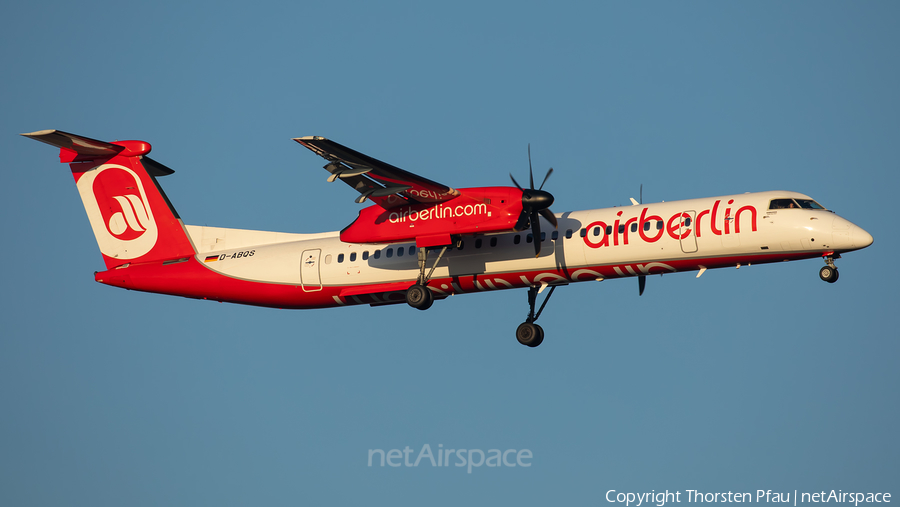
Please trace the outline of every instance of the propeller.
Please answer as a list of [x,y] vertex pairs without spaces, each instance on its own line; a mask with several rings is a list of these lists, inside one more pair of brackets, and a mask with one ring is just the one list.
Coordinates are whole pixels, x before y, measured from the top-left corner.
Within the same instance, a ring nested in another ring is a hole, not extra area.
[[529,169],[529,178],[530,188],[524,189],[510,173],[510,178],[517,188],[522,191],[522,200],[523,208],[514,229],[518,231],[524,230],[530,225],[532,232],[536,257],[540,255],[541,243],[541,236],[539,216],[543,216],[554,228],[558,227],[557,219],[549,209],[549,206],[553,204],[554,200],[553,196],[542,188],[553,171],[552,167],[547,172],[540,186],[535,190],[529,143],[528,147]]
[[[639,291],[639,296],[643,296],[642,295],[645,289],[646,283],[646,275],[638,275]],[[641,183],[639,194],[639,203],[642,204],[642,189],[643,185]]]

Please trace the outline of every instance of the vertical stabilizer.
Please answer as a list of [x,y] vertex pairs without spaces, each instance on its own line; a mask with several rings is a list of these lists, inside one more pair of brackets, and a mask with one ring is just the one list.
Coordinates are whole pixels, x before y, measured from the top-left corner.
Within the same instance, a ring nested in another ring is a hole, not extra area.
[[146,156],[152,147],[148,143],[140,141],[122,141],[108,143],[56,130],[46,130],[22,135],[60,148],[60,161],[69,163],[89,220],[107,268],[112,268],[123,264],[170,260],[192,256],[195,252],[181,221],[157,182],[156,177],[175,172]]

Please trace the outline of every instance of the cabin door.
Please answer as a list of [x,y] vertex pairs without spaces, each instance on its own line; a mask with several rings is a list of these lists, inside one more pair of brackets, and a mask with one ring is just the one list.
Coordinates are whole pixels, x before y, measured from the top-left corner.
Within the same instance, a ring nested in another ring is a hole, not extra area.
[[301,285],[304,291],[309,292],[322,290],[322,286],[320,276],[320,267],[319,269],[321,250],[319,249],[304,250],[301,256],[300,273]]
[[681,248],[684,253],[693,253],[698,251],[698,247],[694,228],[696,217],[696,211],[693,210],[683,211],[679,225],[678,233],[680,240]]

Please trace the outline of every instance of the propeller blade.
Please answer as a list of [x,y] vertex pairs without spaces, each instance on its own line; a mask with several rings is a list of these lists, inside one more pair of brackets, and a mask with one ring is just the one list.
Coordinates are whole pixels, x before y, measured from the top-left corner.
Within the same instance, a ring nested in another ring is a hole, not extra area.
[[529,213],[524,209],[520,214],[518,219],[513,229],[517,232],[526,230],[530,226],[529,217]]
[[556,218],[552,212],[547,208],[539,210],[540,215],[544,217],[548,222],[552,224],[555,229],[559,228],[558,227],[558,223]]
[[510,177],[512,181],[519,190],[523,190],[522,188],[517,182],[514,178],[510,172]]
[[553,168],[551,167],[548,171],[546,175],[539,188],[537,189],[541,190],[544,185],[549,177],[552,173],[553,172]]
[[640,297],[643,293],[645,288],[646,282],[646,275],[639,275],[638,277],[639,289],[639,295]]
[[530,189],[535,189],[534,184],[532,167],[530,151],[530,142],[528,145],[529,172],[530,180]]
[[535,251],[535,256],[540,257],[541,243],[540,217],[542,216],[558,230],[558,220],[548,208],[555,202],[551,193],[541,190],[554,170],[550,168],[547,172],[539,188],[535,188],[530,148],[530,142],[528,148],[529,174],[529,188],[523,188],[510,173],[511,180],[522,193],[522,210],[514,228],[517,232],[526,229],[530,224]]

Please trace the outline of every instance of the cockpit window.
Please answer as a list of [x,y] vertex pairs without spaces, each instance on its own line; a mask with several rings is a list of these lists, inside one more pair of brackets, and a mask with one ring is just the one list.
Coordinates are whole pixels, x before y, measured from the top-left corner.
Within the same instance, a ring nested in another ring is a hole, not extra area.
[[773,199],[770,203],[769,209],[780,209],[799,208],[799,204],[795,203],[793,199]]
[[795,199],[799,204],[801,208],[808,209],[826,209],[815,201],[810,199]]
[[770,203],[769,210],[786,209],[819,209],[823,210],[826,209],[815,201],[810,199],[797,199],[783,198],[781,199],[773,199]]

